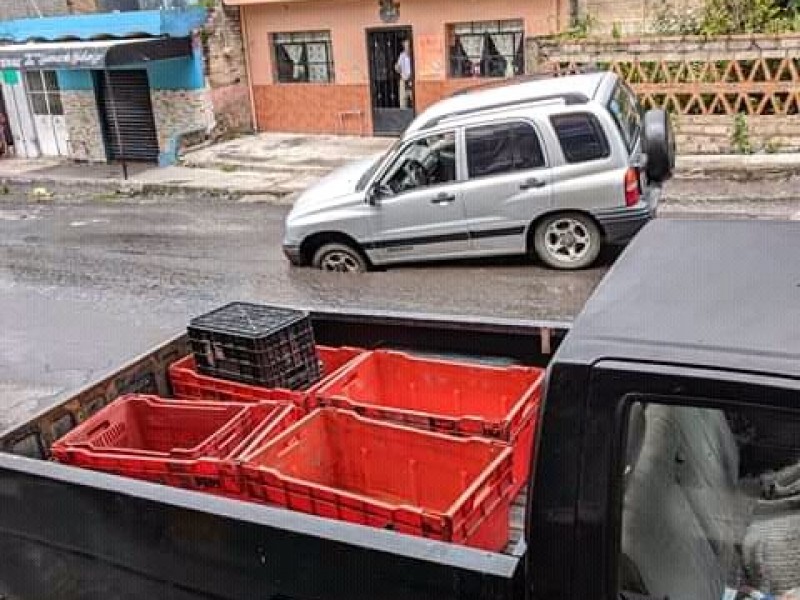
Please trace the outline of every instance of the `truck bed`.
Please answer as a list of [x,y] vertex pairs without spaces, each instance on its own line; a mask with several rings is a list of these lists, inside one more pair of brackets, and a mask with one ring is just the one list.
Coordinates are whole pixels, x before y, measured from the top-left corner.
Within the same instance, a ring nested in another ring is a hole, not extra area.
[[[81,589],[81,598],[141,598],[145,593],[161,598],[274,598],[283,600],[313,598],[510,598],[519,576],[524,545],[525,490],[515,500],[510,514],[510,539],[503,553],[494,553],[301,514],[69,467],[48,461],[50,443],[121,394],[136,392],[170,396],[167,366],[188,353],[187,339],[182,334],[25,423],[0,435],[0,494],[4,497],[0,520],[0,552],[15,559],[0,561],[0,594],[8,598],[65,598],[64,589]],[[545,366],[567,331],[565,324],[483,319],[314,311],[312,318],[318,344],[403,349],[415,352],[495,362]]]

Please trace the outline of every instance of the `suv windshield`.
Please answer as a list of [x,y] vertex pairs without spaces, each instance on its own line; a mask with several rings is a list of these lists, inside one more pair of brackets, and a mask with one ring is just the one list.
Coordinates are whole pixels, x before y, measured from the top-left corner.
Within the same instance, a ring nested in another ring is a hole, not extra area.
[[607,107],[613,118],[625,142],[629,152],[632,152],[635,147],[639,137],[641,125],[641,111],[635,95],[627,85],[621,83],[617,85],[614,93],[610,99]]
[[378,168],[388,156],[392,155],[400,145],[402,140],[398,138],[385,153],[375,159],[375,160],[368,168],[361,177],[357,183],[356,188],[357,191],[362,191],[366,186]]

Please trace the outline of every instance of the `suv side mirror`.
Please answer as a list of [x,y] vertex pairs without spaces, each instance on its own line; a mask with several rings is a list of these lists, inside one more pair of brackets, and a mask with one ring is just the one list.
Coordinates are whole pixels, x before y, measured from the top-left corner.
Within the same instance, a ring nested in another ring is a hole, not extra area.
[[384,184],[375,184],[367,191],[366,198],[367,203],[371,206],[376,206],[381,198],[391,195],[393,190]]

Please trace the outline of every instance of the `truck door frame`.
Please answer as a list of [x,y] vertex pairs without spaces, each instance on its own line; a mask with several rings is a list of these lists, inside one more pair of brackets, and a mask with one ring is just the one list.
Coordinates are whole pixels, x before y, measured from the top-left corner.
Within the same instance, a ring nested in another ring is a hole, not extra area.
[[[617,575],[621,526],[622,479],[624,469],[625,435],[630,404],[644,395],[658,396],[661,403],[722,409],[737,406],[800,412],[797,396],[800,391],[800,381],[771,375],[686,366],[649,364],[608,360],[595,363],[590,377],[583,429],[594,433],[584,435],[582,440],[580,478],[576,508],[576,529],[574,538],[571,598],[577,599],[618,599]],[[601,440],[600,444],[588,445],[593,440]]]

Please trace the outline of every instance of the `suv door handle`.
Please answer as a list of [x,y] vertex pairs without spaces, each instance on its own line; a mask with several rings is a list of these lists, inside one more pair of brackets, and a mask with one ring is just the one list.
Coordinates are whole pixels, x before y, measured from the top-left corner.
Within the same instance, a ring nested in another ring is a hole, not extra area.
[[531,178],[520,184],[519,188],[522,190],[527,190],[533,188],[541,188],[547,185],[546,181],[536,178]]
[[456,198],[454,194],[449,194],[443,192],[434,197],[431,201],[432,204],[442,205],[446,205],[454,202]]

